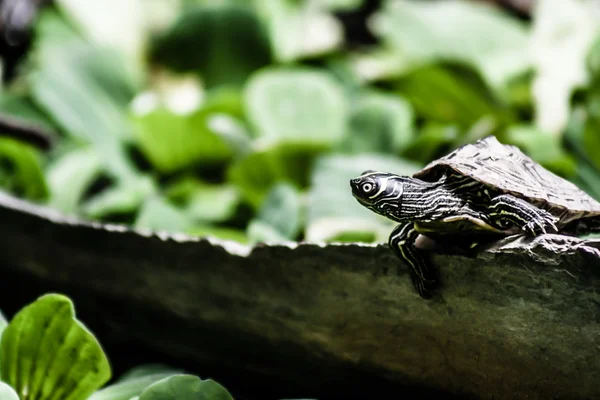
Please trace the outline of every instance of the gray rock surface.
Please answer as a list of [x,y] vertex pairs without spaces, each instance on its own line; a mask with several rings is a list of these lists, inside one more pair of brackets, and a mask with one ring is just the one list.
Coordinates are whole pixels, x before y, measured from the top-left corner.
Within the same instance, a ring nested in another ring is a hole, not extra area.
[[[507,238],[472,258],[437,253],[433,259],[440,268],[444,287],[439,298],[425,302],[414,292],[406,268],[398,268],[398,262],[386,245],[290,243],[249,247],[230,242],[129,230],[119,226],[80,222],[1,194],[0,199],[0,275],[17,270],[60,287],[76,287],[121,305],[122,310],[98,310],[116,335],[127,335],[174,355],[261,373],[277,381],[295,373],[323,388],[341,371],[352,371],[358,376],[378,376],[396,384],[435,389],[475,398],[503,399],[600,398],[600,242],[549,234],[536,238]],[[346,391],[359,384],[358,379],[344,381]]]

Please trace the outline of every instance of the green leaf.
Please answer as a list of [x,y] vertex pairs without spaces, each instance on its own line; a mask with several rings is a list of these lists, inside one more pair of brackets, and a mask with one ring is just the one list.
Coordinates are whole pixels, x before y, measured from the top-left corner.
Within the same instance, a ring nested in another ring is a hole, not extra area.
[[294,144],[282,143],[275,146],[265,147],[236,161],[229,167],[227,175],[229,180],[239,191],[247,202],[255,208],[259,207],[267,194],[276,183],[287,182],[302,188],[307,186],[309,173],[314,158],[323,151],[322,146],[305,143]]
[[137,115],[133,118],[137,124],[136,138],[141,150],[155,167],[162,172],[172,172],[196,164],[202,164],[206,165],[223,163],[233,157],[233,151],[230,147],[228,142],[212,129],[210,118],[214,115],[208,110],[200,109],[191,113],[179,114],[161,105],[157,105],[151,109]]
[[300,232],[301,226],[301,207],[299,194],[296,188],[288,184],[283,183],[276,186],[270,191],[262,205],[255,220],[251,221],[248,230],[248,236],[252,242],[257,242],[261,241],[268,242],[286,240],[294,240]]
[[212,380],[202,380],[196,376],[182,374],[169,377],[153,384],[143,391],[138,400],[233,400],[233,397],[219,384]]
[[588,72],[586,68],[586,58],[599,32],[596,4],[592,2],[573,1],[561,2],[561,7],[556,7],[553,1],[543,0],[537,2],[533,10],[533,29],[531,41],[532,56],[536,72],[533,84],[533,93],[535,100],[535,125],[542,130],[558,135],[567,125],[571,108],[571,96],[575,88],[588,83]]
[[181,232],[190,226],[191,223],[182,210],[168,203],[165,199],[158,197],[152,197],[144,202],[135,222],[135,228],[140,229],[149,229],[155,231]]
[[361,50],[346,54],[348,66],[353,73],[360,82],[367,83],[379,81],[385,81],[400,77],[414,67],[408,60],[396,51],[387,47],[375,47]]
[[109,363],[100,345],[91,332],[76,318],[72,302],[65,296],[57,294],[49,294],[41,297],[21,310],[12,320],[2,335],[1,346],[2,351],[1,370],[2,380],[12,386],[23,400],[31,399],[46,400],[54,399],[71,400],[84,400],[110,379],[111,372]]
[[82,206],[83,213],[89,217],[94,218],[102,218],[116,214],[130,214],[135,212],[146,199],[157,192],[156,183],[149,177],[143,176],[125,185],[121,184],[108,188],[86,201]]
[[374,235],[377,241],[386,241],[393,223],[360,205],[353,197],[350,189],[349,180],[358,176],[366,170],[376,170],[404,175],[411,175],[419,170],[420,166],[395,157],[376,154],[365,154],[352,156],[337,154],[332,154],[320,158],[315,165],[312,175],[308,206],[308,223],[305,235],[305,241],[329,241],[346,233],[351,233],[355,235]]
[[182,371],[162,366],[149,365],[135,368],[129,371],[116,382],[94,393],[88,400],[128,400],[135,396],[139,396],[141,392],[149,386],[161,380],[173,375],[180,374]]
[[248,118],[253,125],[258,136],[269,143],[283,141],[302,143],[311,143],[329,146],[341,140],[345,130],[347,110],[343,88],[329,75],[319,70],[299,67],[282,69],[268,68],[253,75],[247,85],[245,91],[245,102]]
[[179,369],[175,369],[169,366],[162,364],[145,364],[133,368],[129,370],[122,375],[117,379],[117,382],[120,383],[131,380],[157,374],[169,374],[173,375],[176,374],[183,373],[183,371]]
[[49,131],[52,131],[56,129],[55,124],[40,110],[32,103],[30,98],[8,92],[4,92],[0,93],[0,112],[25,121],[34,126],[38,126]]
[[465,65],[453,64],[432,64],[415,69],[397,81],[397,89],[399,93],[411,102],[418,114],[428,119],[440,122],[455,123],[466,129],[485,117],[491,117],[498,125],[507,123],[513,118],[506,106],[496,96],[476,72]]
[[190,198],[185,210],[188,216],[196,222],[220,222],[225,221],[233,216],[239,203],[240,199],[238,191],[232,185],[201,185]]
[[9,190],[19,196],[25,197],[31,200],[41,200],[46,198],[48,194],[48,190],[41,166],[41,162],[39,152],[33,147],[27,144],[5,137],[0,137],[0,186]]
[[[582,106],[578,106],[572,114],[566,129],[564,137],[566,146],[573,151],[577,164],[577,175],[571,179],[576,185],[596,199],[600,201],[600,168],[594,167],[600,159],[592,159],[597,154],[593,150],[594,143],[589,141],[595,138],[594,134],[598,126],[597,119],[597,115],[593,110],[588,114]],[[598,111],[598,107],[594,107]]]
[[269,42],[257,17],[251,8],[235,4],[221,4],[213,6],[200,6],[187,9],[173,26],[156,38],[150,52],[153,61],[171,68],[179,72],[198,71],[208,88],[226,84],[242,85],[252,71],[270,63],[271,59]]
[[235,213],[241,199],[240,193],[233,185],[225,184],[209,184],[191,177],[185,177],[168,186],[165,193],[166,197],[175,204],[179,205],[186,214],[189,219],[199,223],[206,222],[222,222],[231,218]]
[[251,221],[248,225],[246,230],[248,239],[249,242],[253,244],[258,243],[273,243],[289,241],[290,239],[285,236],[281,233],[274,227],[263,221],[255,219]]
[[[0,312],[0,339],[1,339],[3,331],[4,331],[8,324],[8,322],[1,311]],[[1,358],[1,353],[0,356]]]
[[66,213],[72,213],[76,211],[82,199],[84,194],[89,187],[99,176],[102,170],[101,159],[94,149],[90,148],[84,148],[67,153],[53,162],[49,167],[47,171],[47,177],[51,195],[49,205],[54,208]]
[[19,400],[19,398],[16,392],[8,385],[6,383],[0,382],[0,399],[5,400]]
[[63,14],[52,8],[46,8],[41,10],[34,25],[35,33],[35,39],[32,44],[32,51],[29,55],[34,62],[41,62],[51,60],[51,57],[64,51],[63,46],[70,45],[84,45],[85,41],[81,35],[66,21]]
[[224,240],[230,240],[235,241],[241,243],[248,243],[248,239],[245,232],[241,230],[217,226],[207,225],[194,225],[194,226],[185,230],[187,234],[200,237],[211,237],[218,238]]
[[571,178],[575,175],[577,167],[574,158],[566,153],[562,146],[562,142],[561,138],[548,132],[544,132],[532,126],[526,125],[517,125],[509,128],[505,135],[506,141],[517,146],[534,160],[555,173],[564,177]]
[[[279,0],[263,0],[255,3],[262,16],[265,23],[268,28],[276,59],[281,62],[289,62],[308,57],[313,57],[329,53],[339,48],[343,42],[343,30],[339,21],[335,19],[327,7],[336,5],[319,2],[312,3],[301,1]],[[332,0],[327,0],[331,4]]]
[[[128,67],[136,63],[140,63],[141,59],[145,36],[144,5],[142,0],[128,0],[126,6],[119,0],[105,0],[101,2],[82,2],[78,0],[57,0],[56,3],[59,8],[79,29],[88,39],[99,45],[106,45],[116,49],[128,58]],[[118,8],[119,12],[115,12]]]
[[[38,36],[32,55],[34,61],[32,70],[28,76],[33,101],[50,116],[62,130],[76,140],[92,144],[103,157],[104,166],[115,178],[124,180],[133,179],[136,173],[123,148],[122,141],[129,139],[132,131],[124,106],[131,96],[135,86],[127,75],[123,59],[120,54],[112,49],[93,46],[83,42],[64,28],[60,28],[61,22],[55,15],[44,13],[41,17],[50,19],[48,31],[42,31],[46,36]],[[64,35],[64,42],[59,41]]]
[[456,126],[449,124],[427,121],[421,130],[417,136],[416,136],[402,155],[408,159],[415,160],[425,163],[437,158],[445,150],[449,149],[451,145],[459,140],[461,133]]
[[459,61],[464,62],[478,69],[489,83],[495,86],[500,85],[513,76],[530,67],[531,61],[528,55],[528,31],[523,23],[494,7],[461,0],[450,0],[434,2],[400,0],[398,1],[386,1],[385,6],[375,15],[373,29],[386,43],[394,47],[401,55],[414,64],[443,60]]
[[347,11],[354,10],[363,5],[366,0],[325,0],[325,2],[329,8],[338,11]]
[[243,101],[243,96],[240,90],[228,88],[222,88],[208,91],[206,100],[202,106],[202,111],[207,117],[206,122],[208,127],[224,141],[232,151],[235,157],[243,156],[247,154],[251,151],[251,138],[252,134],[247,127]]
[[364,152],[400,154],[414,137],[414,117],[411,105],[405,100],[399,96],[378,92],[370,92],[360,97],[357,103],[353,108],[349,121],[349,131],[340,148],[353,153],[366,153]]

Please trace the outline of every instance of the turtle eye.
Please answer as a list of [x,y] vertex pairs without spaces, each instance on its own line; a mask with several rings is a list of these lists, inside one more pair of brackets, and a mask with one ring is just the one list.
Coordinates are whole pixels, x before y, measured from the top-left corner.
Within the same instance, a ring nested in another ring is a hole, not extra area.
[[368,193],[373,189],[374,185],[371,183],[367,182],[362,185],[362,188],[363,192]]

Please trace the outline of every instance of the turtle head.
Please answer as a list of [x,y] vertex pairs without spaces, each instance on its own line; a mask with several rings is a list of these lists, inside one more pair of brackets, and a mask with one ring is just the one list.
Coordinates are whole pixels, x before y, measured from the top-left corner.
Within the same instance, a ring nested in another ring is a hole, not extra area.
[[384,216],[397,220],[395,216],[399,214],[401,202],[401,198],[404,191],[404,182],[407,178],[394,174],[369,170],[363,172],[360,176],[350,180],[353,195],[360,204],[373,211]]

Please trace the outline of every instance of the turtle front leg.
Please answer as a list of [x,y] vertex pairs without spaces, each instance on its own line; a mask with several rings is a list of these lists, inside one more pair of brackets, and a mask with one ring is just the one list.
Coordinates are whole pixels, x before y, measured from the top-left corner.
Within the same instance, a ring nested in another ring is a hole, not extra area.
[[393,230],[389,238],[389,245],[398,257],[404,261],[409,267],[413,284],[422,298],[428,299],[432,297],[432,293],[436,286],[435,271],[424,253],[417,249],[415,245],[415,241],[419,234],[415,229],[412,221],[399,225]]
[[512,226],[516,226],[530,233],[534,236],[543,233],[559,231],[555,225],[558,219],[548,212],[514,196],[508,194],[504,194],[494,197],[491,201],[487,214],[490,220],[491,224],[501,229],[505,229]]

